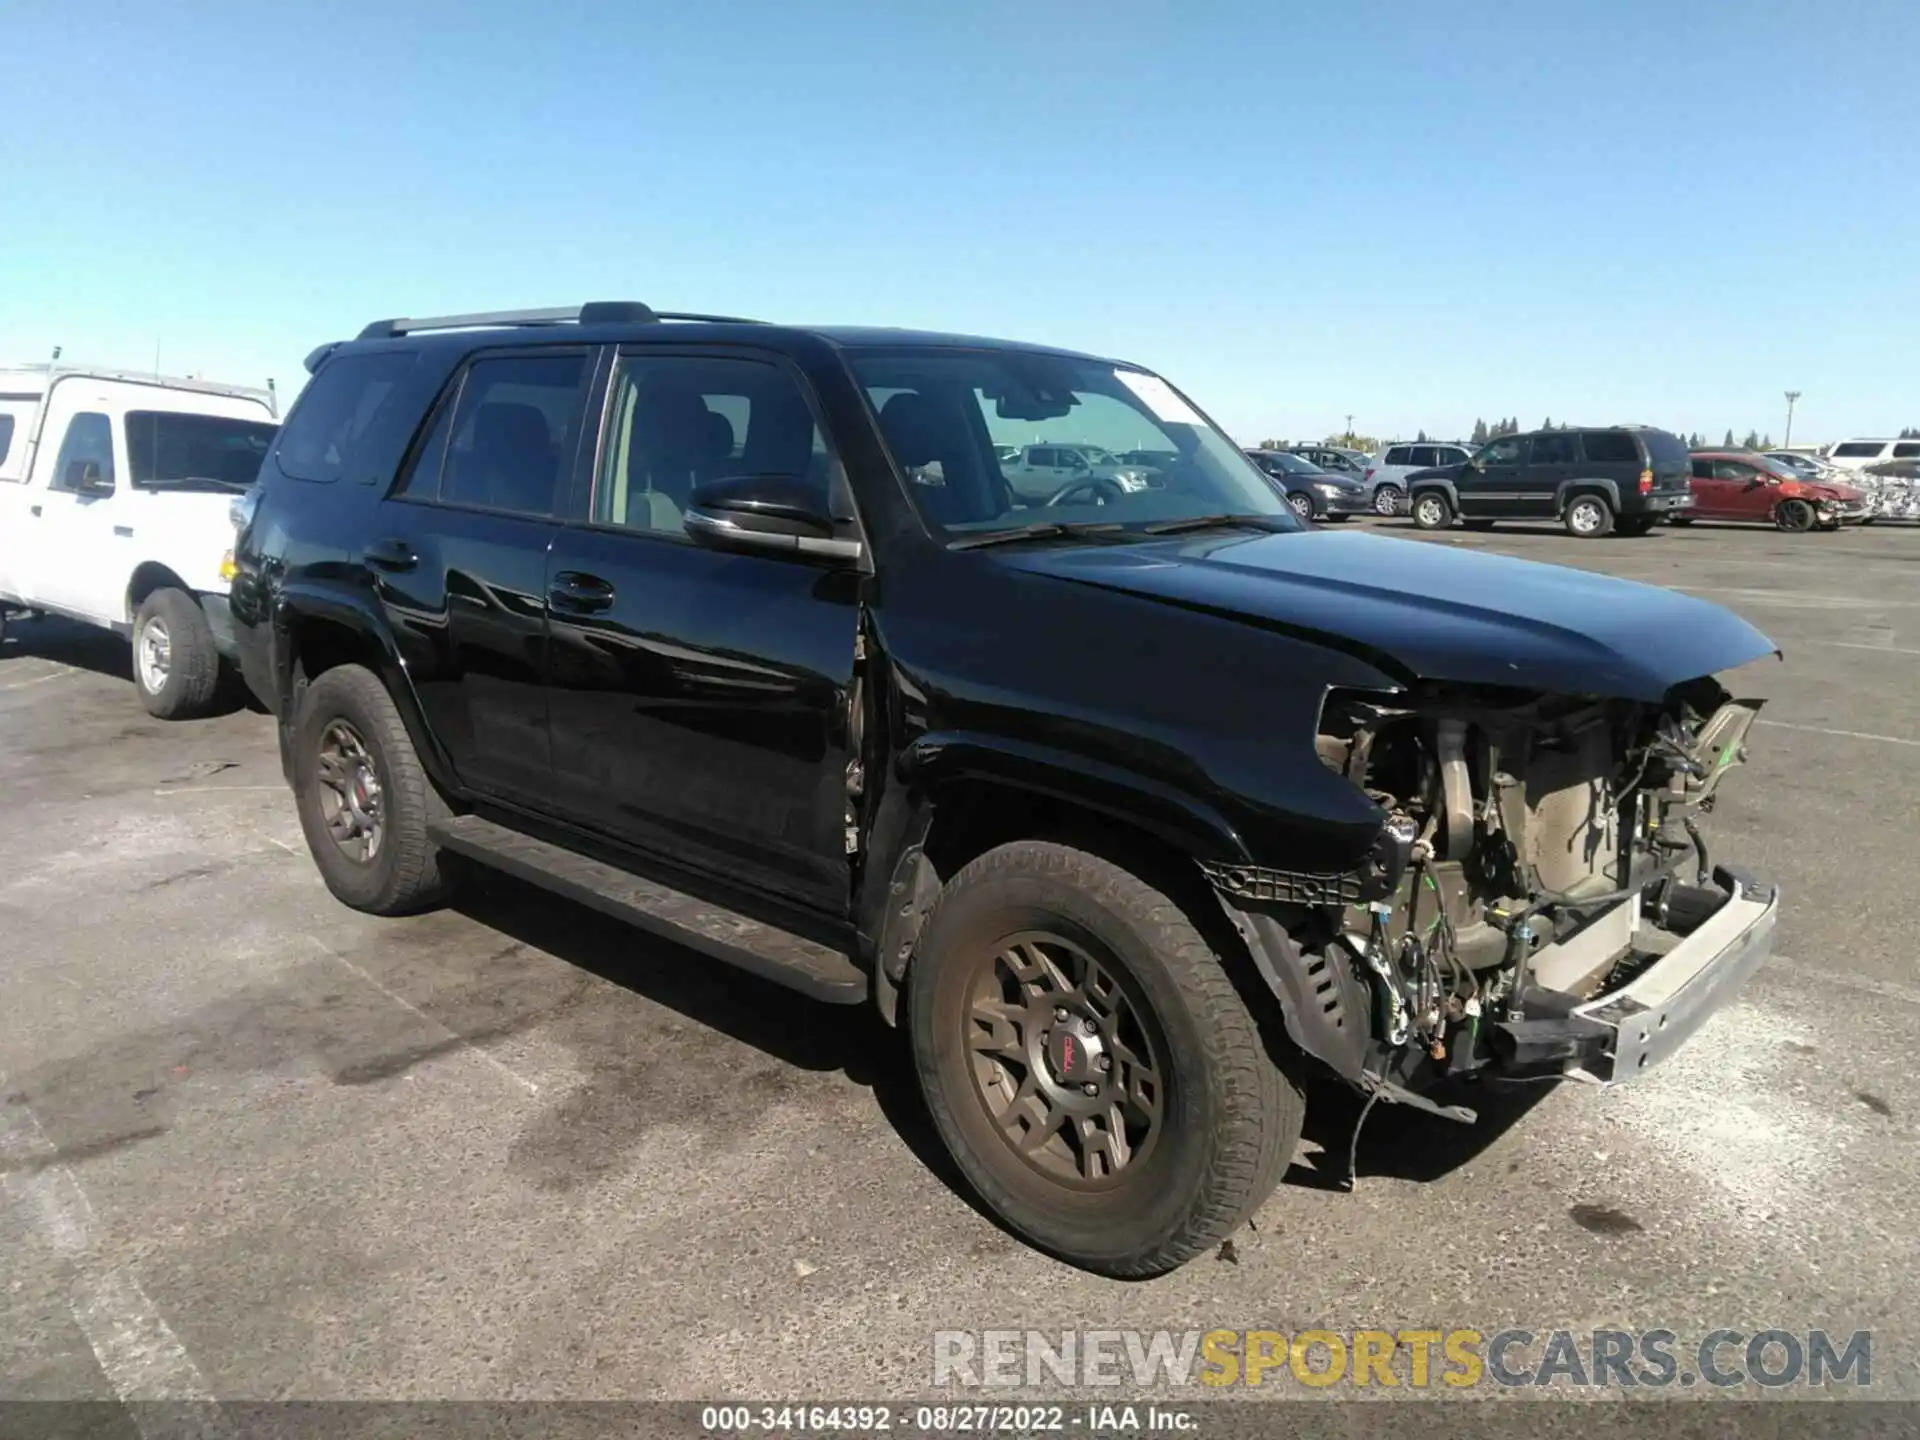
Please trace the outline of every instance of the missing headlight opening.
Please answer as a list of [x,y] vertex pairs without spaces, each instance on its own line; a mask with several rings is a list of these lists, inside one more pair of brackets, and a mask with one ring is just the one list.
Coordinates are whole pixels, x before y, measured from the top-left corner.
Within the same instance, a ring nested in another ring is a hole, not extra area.
[[[1292,997],[1318,997],[1322,1014],[1288,1017],[1297,1039],[1370,1095],[1470,1120],[1473,1112],[1420,1100],[1439,1080],[1488,1072],[1508,1079],[1561,1074],[1603,1082],[1621,1080],[1663,1056],[1711,1012],[1710,993],[1743,977],[1765,952],[1776,896],[1735,869],[1712,866],[1696,817],[1712,808],[1720,780],[1739,762],[1760,702],[1735,699],[1711,676],[1676,685],[1662,704],[1428,684],[1390,693],[1333,690],[1322,707],[1317,755],[1379,807],[1382,829],[1362,864],[1329,876],[1215,867],[1210,873],[1230,908],[1280,926],[1312,982]],[[1714,933],[1684,944],[1716,916]]]

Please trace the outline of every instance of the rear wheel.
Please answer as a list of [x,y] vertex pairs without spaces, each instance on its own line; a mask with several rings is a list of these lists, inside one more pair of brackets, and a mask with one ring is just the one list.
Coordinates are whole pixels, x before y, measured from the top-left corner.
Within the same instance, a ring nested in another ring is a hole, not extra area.
[[1794,533],[1804,532],[1813,528],[1816,518],[1813,507],[1803,500],[1789,498],[1778,505],[1775,512],[1775,523],[1780,531]]
[[347,905],[373,914],[396,915],[427,908],[442,901],[451,890],[450,860],[429,840],[427,825],[448,811],[420,764],[399,715],[383,684],[371,671],[356,665],[344,665],[325,671],[304,690],[294,722],[294,778],[298,811],[309,848],[329,890]]
[[1222,1241],[1259,1205],[1281,1173],[1301,1131],[1305,1098],[1268,1052],[1258,1025],[1217,955],[1176,904],[1129,869],[1058,842],[1019,841],[979,856],[944,889],[916,949],[909,980],[911,1045],[932,1116],[957,1165],[993,1212],[1032,1243],[1078,1266],[1120,1278],[1167,1272]]
[[155,717],[169,719],[193,718],[211,713],[220,682],[220,660],[213,634],[203,611],[192,597],[177,588],[155,590],[141,603],[134,620],[132,646],[134,678],[144,707]]
[[1396,485],[1388,483],[1378,486],[1374,493],[1372,504],[1375,513],[1382,516],[1393,516],[1401,513],[1406,497],[1404,491]]
[[1592,494],[1574,496],[1568,503],[1563,519],[1566,530],[1576,538],[1600,538],[1610,533],[1614,526],[1614,512],[1603,497]]
[[1412,503],[1412,517],[1417,528],[1432,531],[1446,528],[1453,520],[1453,509],[1445,494],[1438,491],[1427,491],[1416,496]]

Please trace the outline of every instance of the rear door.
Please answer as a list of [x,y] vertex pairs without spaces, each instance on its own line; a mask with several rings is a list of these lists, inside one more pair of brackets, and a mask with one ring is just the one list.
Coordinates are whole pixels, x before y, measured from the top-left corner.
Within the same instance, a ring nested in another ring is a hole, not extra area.
[[1691,463],[1692,512],[1703,518],[1725,518],[1731,513],[1728,501],[1729,483],[1716,475],[1716,462],[1706,457],[1693,457]]
[[1519,518],[1550,519],[1556,515],[1563,487],[1580,475],[1581,450],[1577,433],[1569,431],[1549,431],[1533,435],[1530,440],[1526,463],[1516,482],[1511,514]]
[[683,526],[684,511],[697,484],[744,473],[799,476],[819,488],[822,506],[855,534],[851,503],[804,379],[780,356],[736,349],[650,345],[621,350],[599,408],[601,436],[589,493],[573,501],[573,520],[556,539],[547,578],[551,651],[549,675],[557,796],[568,818],[674,864],[844,916],[848,902],[848,766],[855,753],[849,725],[861,576],[845,567],[796,555],[725,552],[694,543]]
[[379,507],[362,560],[386,612],[430,726],[462,784],[487,797],[543,810],[553,805],[553,773],[545,674],[547,666],[546,596],[548,552],[559,529],[557,512],[580,445],[586,397],[598,351],[578,344],[486,350],[470,358],[445,388],[390,496]]

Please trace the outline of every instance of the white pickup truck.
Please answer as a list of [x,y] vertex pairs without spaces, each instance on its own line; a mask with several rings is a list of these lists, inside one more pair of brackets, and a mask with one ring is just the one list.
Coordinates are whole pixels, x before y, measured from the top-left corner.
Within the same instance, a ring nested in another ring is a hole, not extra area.
[[0,641],[10,616],[56,614],[113,630],[132,640],[134,678],[146,708],[157,717],[182,718],[206,712],[216,701],[223,657],[231,655],[232,629],[227,603],[235,499],[247,494],[277,430],[275,397],[263,390],[110,370],[55,366],[0,368]]

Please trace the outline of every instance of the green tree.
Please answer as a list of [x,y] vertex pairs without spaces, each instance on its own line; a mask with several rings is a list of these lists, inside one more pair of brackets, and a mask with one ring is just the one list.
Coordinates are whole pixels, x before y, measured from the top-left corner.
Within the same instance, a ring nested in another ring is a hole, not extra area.
[[1735,439],[1732,431],[1730,428],[1726,431],[1723,446],[1724,448],[1731,449],[1735,447]]
[[1471,442],[1476,445],[1484,444],[1489,438],[1488,428],[1484,419],[1476,417],[1471,436]]
[[1755,450],[1759,448],[1759,434],[1751,428],[1741,443],[1743,448],[1749,450]]

